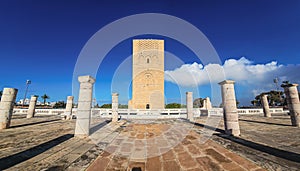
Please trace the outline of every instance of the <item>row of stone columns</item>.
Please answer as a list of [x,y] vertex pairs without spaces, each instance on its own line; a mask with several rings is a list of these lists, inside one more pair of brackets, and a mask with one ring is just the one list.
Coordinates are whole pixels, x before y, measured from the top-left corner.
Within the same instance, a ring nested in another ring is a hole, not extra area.
[[[1,100],[0,107],[0,129],[4,129],[9,128],[13,111],[14,103],[15,102],[18,90],[13,88],[4,88],[3,93]],[[26,118],[30,118],[34,117],[35,112],[35,108],[37,100],[37,96],[32,96],[30,102]]]
[[[35,115],[36,104],[37,102],[38,96],[34,95],[32,96],[31,97],[29,107],[28,109],[26,118],[33,118]],[[72,118],[72,113],[73,101],[74,97],[72,96],[67,96],[67,101],[65,111],[64,113],[67,120],[73,119]]]
[[[298,84],[283,84],[282,87],[284,88],[284,92],[286,96],[287,103],[289,110],[291,121],[292,126],[300,127],[300,107],[299,96],[297,88]],[[264,116],[267,117],[271,117],[271,113],[270,113],[268,101],[267,96],[265,94],[261,96],[261,101],[263,108]]]
[[[235,92],[234,87],[234,81],[230,80],[226,80],[221,82],[220,81],[221,88],[223,108],[223,116],[224,120],[225,132],[230,135],[239,136],[240,132],[236,102]],[[298,84],[287,84],[282,86],[286,95],[288,105],[290,113],[292,126],[300,127],[300,107],[299,96],[297,88]],[[187,115],[187,120],[194,121],[193,114],[193,97],[192,92],[186,92]],[[267,95],[262,95],[261,100],[265,117],[271,117],[271,114],[269,108],[268,102]]]
[[[221,86],[222,99],[223,107],[223,115],[224,119],[225,131],[226,133],[231,135],[238,136],[240,135],[240,130],[239,126],[237,109],[236,102],[234,87],[234,81],[230,80],[226,80],[224,81],[219,83]],[[190,121],[194,121],[193,114],[193,99],[192,92],[187,92],[186,95],[187,115],[187,119]]]
[[[80,87],[78,103],[77,116],[75,131],[75,136],[80,137],[85,137],[89,135],[91,112],[92,98],[93,86],[95,79],[90,76],[79,76],[78,79],[80,83]],[[236,103],[234,88],[234,81],[226,80],[218,84],[221,85],[223,105],[224,107],[224,117],[225,129],[226,133],[231,135],[238,136],[240,133]],[[192,92],[187,92],[186,95],[187,113],[187,117],[189,121],[194,121],[193,110],[193,96]],[[113,92],[112,97],[112,121],[115,122],[118,120],[118,94]]]
[[[225,80],[225,81],[218,83],[222,86],[221,87],[223,106],[223,110],[225,130],[226,133],[231,135],[238,136],[240,133],[236,103],[234,88],[234,81],[229,80]],[[300,127],[300,105],[299,96],[297,88],[298,84],[283,84],[282,87],[284,88],[284,92],[286,96],[288,107],[289,109],[292,126]],[[266,117],[271,117],[271,114],[269,108],[268,102],[267,95],[262,95],[261,99],[263,107],[264,115]]]
[[[76,136],[84,137],[89,135],[91,112],[92,101],[93,85],[95,81],[94,77],[88,76],[82,76],[78,78],[80,83],[80,87],[78,103],[77,116],[75,131]],[[228,80],[219,83],[221,87],[224,115],[225,132],[231,135],[238,136],[240,133],[236,103],[235,93],[234,88],[234,81]],[[11,88],[5,88],[3,92],[2,99],[0,105],[0,129],[4,129],[9,127],[12,114],[13,106],[15,101],[16,95],[18,90]],[[300,117],[300,105],[297,88],[297,84],[288,84],[283,86],[286,95],[291,116],[292,125],[299,127]],[[186,95],[187,113],[187,117],[190,121],[194,121],[193,114],[193,97],[192,92],[187,92]],[[118,94],[113,92],[112,97],[112,121],[115,122],[118,120]],[[72,107],[74,96],[68,96],[66,108],[65,113],[67,119],[71,119],[72,115]],[[35,107],[37,99],[37,96],[32,96],[31,99],[28,111],[27,118],[35,117],[34,116]],[[262,96],[262,101],[264,108],[264,112],[266,116],[270,116],[269,108],[267,98],[267,96]]]
[[[13,88],[4,88],[1,99],[0,106],[0,129],[6,129],[10,127],[10,124],[13,112],[13,109],[17,94],[18,90]],[[31,95],[30,103],[28,109],[26,118],[33,118],[35,115],[36,104],[38,96],[34,95],[32,97]],[[73,96],[68,96],[66,109],[65,111],[67,118],[71,119],[72,112]]]

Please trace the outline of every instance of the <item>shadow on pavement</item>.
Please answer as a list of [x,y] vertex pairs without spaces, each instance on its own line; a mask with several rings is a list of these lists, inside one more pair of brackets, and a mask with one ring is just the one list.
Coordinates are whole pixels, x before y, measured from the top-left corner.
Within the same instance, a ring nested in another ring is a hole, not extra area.
[[300,163],[300,154],[279,149],[268,146],[250,141],[237,137],[232,136],[224,134],[215,134],[215,135],[224,139],[226,139],[244,146],[260,151],[271,155],[285,159],[291,161],[295,162]]
[[188,119],[180,119],[182,120],[189,123],[194,124],[196,126],[197,126],[208,129],[221,133],[225,134],[225,131],[221,129],[207,125],[199,123],[189,121]]
[[0,159],[0,170],[8,169],[9,168],[20,163],[25,161],[42,153],[63,142],[68,140],[75,136],[72,134],[66,134],[64,135],[39,145],[26,150]]
[[259,123],[272,125],[285,126],[291,126],[293,125],[284,124],[276,123],[272,123],[260,121],[249,120],[243,119],[239,119],[239,121],[242,121],[255,123]]
[[225,134],[225,131],[221,129],[206,125],[198,123],[193,123],[194,125],[205,128],[215,131],[217,131],[217,132]]
[[15,128],[19,127],[28,126],[39,124],[50,122],[52,122],[57,121],[62,119],[52,119],[54,120],[49,120],[37,122],[30,123],[18,125],[11,126],[8,128]]
[[[190,122],[191,123],[197,126],[213,130],[220,133],[213,134],[215,135],[222,138],[239,144],[256,150],[284,159],[295,162],[300,163],[300,154],[283,150],[275,148],[261,144],[246,140],[238,137],[227,135],[224,130],[206,125],[203,124]],[[278,124],[274,123],[277,125],[286,126],[290,126],[292,125]],[[274,124],[272,123],[267,123],[267,121],[266,124]],[[249,120],[245,120],[243,121],[247,121]],[[258,122],[258,123],[262,123],[261,122]],[[266,122],[262,122],[263,123],[265,123]],[[252,121],[255,122],[257,121]]]
[[104,121],[90,128],[90,134],[92,134],[103,127],[104,126],[111,122],[111,120],[107,120],[105,121]]

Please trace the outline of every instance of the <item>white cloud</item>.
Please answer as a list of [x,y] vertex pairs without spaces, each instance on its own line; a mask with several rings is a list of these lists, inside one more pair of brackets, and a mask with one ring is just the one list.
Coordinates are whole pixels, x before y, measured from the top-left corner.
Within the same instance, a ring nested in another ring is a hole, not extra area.
[[237,60],[235,59],[229,59],[225,61],[223,65],[215,64],[209,64],[205,66],[201,64],[196,63],[190,64],[185,64],[180,67],[173,70],[165,71],[165,80],[172,82],[179,85],[188,87],[201,85],[213,83],[217,83],[224,80],[225,78],[235,80],[237,84],[244,86],[244,89],[248,89],[249,94],[255,95],[251,93],[257,93],[275,88],[275,85],[272,80],[276,77],[280,78],[279,79],[279,86],[282,81],[288,80],[294,83],[300,83],[300,64],[286,65],[281,65],[274,61],[264,64],[257,64],[243,57]]

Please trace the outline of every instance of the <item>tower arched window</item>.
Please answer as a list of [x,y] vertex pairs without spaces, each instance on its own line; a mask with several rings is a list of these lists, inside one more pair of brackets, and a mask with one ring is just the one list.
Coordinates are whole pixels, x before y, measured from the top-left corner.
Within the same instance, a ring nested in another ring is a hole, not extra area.
[[147,63],[150,63],[150,59],[148,57],[147,59]]

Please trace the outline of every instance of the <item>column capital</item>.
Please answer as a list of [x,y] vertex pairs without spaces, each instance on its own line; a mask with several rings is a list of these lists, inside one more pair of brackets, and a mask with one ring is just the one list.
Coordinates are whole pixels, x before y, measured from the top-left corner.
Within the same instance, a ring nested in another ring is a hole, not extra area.
[[74,96],[67,96],[67,100],[73,100],[74,98]]
[[4,88],[3,90],[3,94],[13,94],[18,92],[18,89],[14,88]]
[[219,85],[230,84],[234,84],[236,82],[232,80],[225,80],[223,81],[218,83]]
[[116,93],[112,93],[112,96],[118,96],[120,94]]
[[290,83],[286,84],[282,84],[281,87],[285,88],[294,87],[298,86],[298,84],[295,84]]
[[89,83],[93,84],[95,82],[95,78],[91,77],[93,76],[87,75],[85,76],[80,76],[78,77],[78,81],[81,83]]

